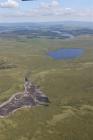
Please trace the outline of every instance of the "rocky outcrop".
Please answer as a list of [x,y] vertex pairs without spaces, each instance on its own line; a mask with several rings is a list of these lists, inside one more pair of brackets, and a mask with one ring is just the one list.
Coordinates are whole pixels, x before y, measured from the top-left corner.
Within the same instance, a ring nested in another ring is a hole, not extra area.
[[38,86],[37,86],[31,83],[33,82],[29,81],[27,81],[29,80],[25,78],[25,82],[24,86],[25,88],[24,92],[14,94],[9,100],[0,105],[0,117],[4,117],[7,116],[12,113],[21,108],[27,107],[31,107],[39,105],[47,105],[49,104],[49,100],[47,96],[43,94],[43,93]]

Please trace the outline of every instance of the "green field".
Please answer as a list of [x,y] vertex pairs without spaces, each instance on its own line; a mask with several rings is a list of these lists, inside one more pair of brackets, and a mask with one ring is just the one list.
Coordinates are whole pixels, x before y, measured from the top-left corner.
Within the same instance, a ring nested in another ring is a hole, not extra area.
[[[72,40],[65,40],[39,39],[9,39],[11,40],[5,39],[0,39],[0,104],[8,99],[12,95],[17,92],[23,91],[24,87],[23,88],[25,74],[31,79],[38,85],[39,85],[43,91],[49,98],[51,102],[48,107],[42,106],[36,107],[29,109],[21,109],[13,114],[7,118],[0,119],[0,140],[93,140],[93,37],[79,37]],[[75,59],[63,60],[55,60],[47,56],[48,50],[55,50],[59,48],[85,48],[85,52],[83,56],[79,58]],[[6,66],[8,65],[15,66],[11,68]],[[2,68],[2,62],[5,65]]]

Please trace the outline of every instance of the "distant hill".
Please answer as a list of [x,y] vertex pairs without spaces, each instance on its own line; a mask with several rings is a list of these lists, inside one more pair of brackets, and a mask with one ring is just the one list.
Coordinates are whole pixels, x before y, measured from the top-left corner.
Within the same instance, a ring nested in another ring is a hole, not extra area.
[[24,38],[22,37],[27,38],[47,38],[56,39],[54,38],[62,39],[66,39],[71,38],[82,35],[93,35],[93,23],[91,22],[84,22],[65,21],[63,22],[52,22],[30,23],[14,23],[0,24],[0,38]]

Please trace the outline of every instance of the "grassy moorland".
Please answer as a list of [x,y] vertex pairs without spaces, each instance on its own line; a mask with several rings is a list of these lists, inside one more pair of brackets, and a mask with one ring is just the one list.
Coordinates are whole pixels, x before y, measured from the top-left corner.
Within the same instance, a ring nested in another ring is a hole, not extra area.
[[[27,75],[37,84],[40,85],[45,94],[49,96],[51,103],[48,107],[40,106],[42,107],[37,107],[30,109],[22,109],[16,112],[7,118],[0,119],[0,140],[93,140],[93,80],[93,37],[79,37],[72,40],[65,40],[67,41],[62,40],[42,39],[12,39],[8,40],[6,39],[0,40],[0,103],[5,101],[12,95],[16,92],[23,90],[23,86],[24,76]],[[50,50],[55,50],[58,48],[85,48],[85,53],[81,57],[76,59],[62,60],[55,60],[47,56],[47,52]]]

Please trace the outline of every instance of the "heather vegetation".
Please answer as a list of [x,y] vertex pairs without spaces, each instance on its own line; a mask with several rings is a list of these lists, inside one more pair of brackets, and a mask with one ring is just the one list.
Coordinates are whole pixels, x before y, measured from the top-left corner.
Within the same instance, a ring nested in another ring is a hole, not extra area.
[[[88,37],[83,36],[79,37],[69,40],[51,39],[21,39],[23,38],[17,39],[0,39],[0,104],[5,101],[10,97],[17,92],[21,92],[24,88],[23,83],[24,85],[24,78],[26,74],[36,85],[39,85],[43,92],[48,96],[51,103],[47,106],[41,106],[35,107],[28,109],[21,109],[17,111],[8,117],[6,118],[0,118],[0,140],[92,140],[93,138],[93,94],[93,73],[92,75],[93,69],[93,37]],[[84,49],[83,55],[77,58],[73,58],[64,60],[64,59],[60,60],[56,60],[49,56],[47,52],[56,50],[59,48],[80,48]]]

